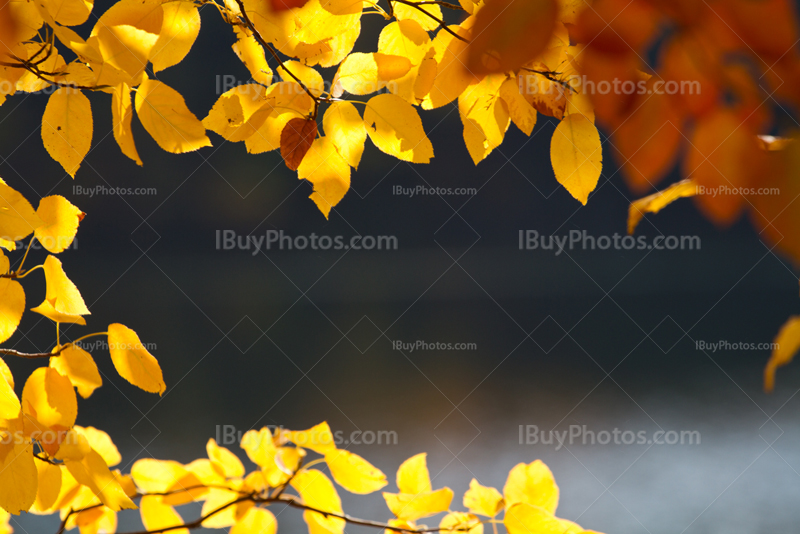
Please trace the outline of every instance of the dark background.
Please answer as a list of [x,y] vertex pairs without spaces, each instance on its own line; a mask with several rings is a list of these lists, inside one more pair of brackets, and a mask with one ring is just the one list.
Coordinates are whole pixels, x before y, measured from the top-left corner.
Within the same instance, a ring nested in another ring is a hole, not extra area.
[[[117,376],[105,352],[95,352],[105,385],[80,404],[78,423],[106,429],[122,451],[124,472],[137,457],[171,458],[186,462],[205,455],[205,443],[224,424],[242,431],[271,424],[303,429],[326,419],[335,431],[394,431],[396,445],[343,445],[364,456],[388,474],[392,491],[398,463],[417,452],[427,451],[435,488],[448,484],[456,491],[455,509],[472,477],[501,488],[511,466],[541,458],[552,468],[563,492],[559,514],[594,530],[612,533],[745,533],[790,531],[799,519],[800,428],[797,415],[800,365],[780,370],[777,392],[767,397],[760,388],[768,351],[701,351],[695,342],[770,343],[787,316],[797,312],[797,278],[788,262],[772,253],[745,219],[723,232],[711,226],[686,199],[640,224],[640,235],[700,235],[700,251],[519,251],[519,230],[564,235],[577,228],[596,236],[625,233],[629,193],[606,145],[604,177],[585,208],[556,183],[549,161],[549,140],[556,125],[541,115],[531,140],[512,127],[503,146],[475,168],[464,146],[456,105],[422,115],[437,154],[430,166],[411,166],[381,153],[369,143],[349,193],[326,220],[309,199],[312,187],[284,167],[278,154],[248,155],[243,144],[231,144],[210,133],[214,147],[181,156],[164,153],[134,119],[134,132],[144,168],[123,157],[111,136],[110,95],[90,94],[94,115],[94,144],[74,182],[43,149],[39,124],[46,96],[14,95],[0,109],[0,176],[34,202],[49,194],[63,194],[87,213],[78,235],[78,247],[59,256],[93,312],[86,326],[63,329],[70,340],[118,321],[136,330],[160,362],[169,389],[161,398],[140,391]],[[234,35],[211,9],[202,9],[203,30],[187,60],[157,77],[182,93],[193,112],[202,119],[216,100],[216,76],[231,74],[244,83],[249,75],[230,50]],[[216,230],[258,235],[272,229],[292,235],[390,235],[399,238],[397,251],[217,251]],[[519,443],[519,425],[561,430],[577,424],[594,431],[700,431],[703,442],[693,445],[536,445]],[[52,323],[29,313],[7,347],[28,351],[49,349],[54,339]],[[382,521],[390,516],[379,495],[355,498],[342,491],[346,511]],[[395,186],[478,187],[478,195],[407,197],[392,194]],[[392,340],[477,344],[475,351],[395,351]],[[73,195],[73,186],[157,187],[152,196]],[[26,516],[12,520],[19,532],[55,532],[58,519]],[[275,510],[284,532],[305,532],[299,513]],[[43,299],[44,281],[35,274],[25,284],[30,308]],[[374,49],[378,29],[365,27],[358,49]],[[33,364],[10,361],[20,389]],[[119,530],[136,529],[136,513],[127,513]]]

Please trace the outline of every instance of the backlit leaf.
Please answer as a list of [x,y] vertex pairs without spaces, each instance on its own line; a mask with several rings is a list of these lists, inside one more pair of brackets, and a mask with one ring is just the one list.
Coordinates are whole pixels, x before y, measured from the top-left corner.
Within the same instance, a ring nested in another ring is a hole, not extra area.
[[559,490],[551,471],[540,459],[528,464],[519,463],[510,471],[503,491],[507,511],[516,503],[524,503],[540,508],[548,513],[553,514],[558,506]]
[[102,385],[102,380],[95,362],[91,355],[83,349],[74,345],[70,345],[57,356],[52,357],[50,361],[50,367],[56,370],[61,374],[67,377],[83,398],[88,398],[93,392],[96,389]]
[[[351,168],[338,152],[332,141],[326,137],[321,137],[316,139],[298,167],[298,179],[306,179],[314,185],[314,191],[310,197],[327,219],[331,210],[340,202],[349,189],[350,183]],[[299,446],[309,448],[323,454],[330,448],[335,448],[331,437],[329,446],[319,443],[316,438],[311,441],[311,445],[305,445],[294,440]]]
[[22,285],[17,281],[6,278],[0,278],[0,342],[3,342],[10,338],[16,330],[19,324],[25,309],[25,294]]
[[389,509],[400,519],[407,520],[415,520],[442,512],[448,510],[453,498],[453,492],[448,488],[444,488],[434,491],[414,494],[406,493],[393,494],[387,493],[382,493]]
[[686,179],[674,184],[663,190],[631,203],[629,208],[628,227],[628,233],[633,234],[637,226],[646,213],[657,213],[664,208],[679,198],[691,197],[697,195],[697,184],[690,179]]
[[45,147],[50,155],[59,162],[68,174],[74,178],[75,174],[91,146],[93,128],[91,107],[88,99],[81,91],[61,87],[50,96],[42,118],[42,137]]
[[416,163],[429,163],[434,154],[432,144],[425,134],[421,120],[417,112],[412,106],[396,95],[384,94],[373,97],[367,104],[364,119],[368,134],[376,146],[382,151],[399,159]]
[[504,522],[509,534],[583,534],[584,530],[576,524],[570,521],[558,518],[543,508],[523,502],[519,502],[508,508],[504,517]]
[[150,52],[149,58],[152,63],[154,72],[158,72],[164,69],[177,64],[188,54],[199,33],[201,21],[197,7],[192,2],[180,1],[162,3],[163,17],[162,27],[158,39]]
[[158,363],[141,342],[137,334],[132,330],[120,324],[115,323],[108,327],[108,342],[112,361],[120,376],[139,388],[149,392],[162,394],[167,389],[162,377],[162,372]]
[[74,283],[67,277],[60,260],[49,254],[43,265],[46,279],[46,291],[45,300],[39,307],[31,309],[57,322],[76,322],[80,324],[86,324],[80,316],[90,314],[81,295]]
[[137,113],[142,124],[147,131],[165,151],[176,153],[181,153],[193,151],[206,146],[211,146],[202,123],[197,118],[186,106],[183,98],[178,92],[159,81],[147,79],[142,82],[136,93],[135,104]]
[[28,201],[18,192],[2,182],[0,186],[0,245],[9,250],[15,250],[14,243],[30,235],[37,228],[44,224]]
[[357,169],[362,156],[367,135],[367,131],[361,116],[355,106],[348,102],[333,102],[326,111],[323,120],[323,126],[325,135],[334,145],[337,151],[350,166]]
[[325,460],[335,481],[350,492],[358,494],[367,494],[379,490],[387,484],[386,476],[378,469],[361,457],[346,450],[336,450],[325,453]]
[[44,224],[35,230],[35,236],[45,249],[52,253],[60,253],[71,245],[77,232],[78,227],[85,214],[79,209],[62,196],[55,195],[42,198],[36,212]]
[[602,151],[601,142],[598,130],[592,122],[583,115],[567,115],[560,123],[553,134],[551,145],[551,161],[557,179],[570,193],[574,197],[585,205],[589,195],[596,188],[602,169]]
[[464,495],[463,504],[470,512],[490,517],[494,517],[503,509],[504,505],[503,497],[498,490],[492,487],[482,486],[477,480],[473,478],[470,483],[469,489]]
[[136,149],[131,124],[133,113],[133,106],[130,92],[130,88],[127,84],[123,83],[114,87],[112,94],[112,110],[113,132],[114,137],[122,152],[140,166],[142,166],[142,162]]

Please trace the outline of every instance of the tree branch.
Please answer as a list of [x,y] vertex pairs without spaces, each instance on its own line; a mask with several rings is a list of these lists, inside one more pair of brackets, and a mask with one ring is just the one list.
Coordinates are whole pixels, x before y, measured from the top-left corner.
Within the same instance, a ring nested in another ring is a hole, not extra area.
[[12,349],[0,348],[0,355],[11,356],[27,359],[40,359],[53,357],[58,355],[69,346],[72,345],[69,343],[62,346],[57,350],[53,352],[41,353],[25,353]]
[[[466,43],[470,42],[469,40],[461,36],[454,31],[450,29],[444,20],[425,10],[421,6],[426,2],[414,2],[407,0],[389,0],[390,3],[395,2],[413,7],[425,14],[432,19],[440,24],[440,26],[454,37]],[[431,3],[437,3],[436,1]]]

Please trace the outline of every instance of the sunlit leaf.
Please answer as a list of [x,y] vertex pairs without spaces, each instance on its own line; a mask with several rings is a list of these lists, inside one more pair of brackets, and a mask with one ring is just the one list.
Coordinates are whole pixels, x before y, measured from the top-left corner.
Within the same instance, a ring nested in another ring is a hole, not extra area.
[[557,179],[570,193],[574,197],[585,205],[588,200],[589,195],[596,187],[602,171],[602,148],[599,133],[594,124],[583,115],[567,115],[560,123],[553,134],[551,145],[551,161]]
[[149,352],[141,342],[137,334],[132,330],[120,324],[115,323],[108,327],[108,342],[112,361],[120,376],[139,388],[149,392],[162,394],[167,389],[162,377],[162,371],[157,361]]

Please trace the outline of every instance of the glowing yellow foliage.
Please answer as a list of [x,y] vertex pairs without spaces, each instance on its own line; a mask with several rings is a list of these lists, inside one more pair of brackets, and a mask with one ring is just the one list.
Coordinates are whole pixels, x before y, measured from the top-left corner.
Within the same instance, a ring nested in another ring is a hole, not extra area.
[[602,170],[602,148],[599,133],[594,124],[583,115],[574,114],[567,116],[561,121],[553,135],[551,146],[551,161],[557,179],[569,192],[573,196],[583,204],[587,203],[589,195],[596,187]]
[[145,79],[136,91],[135,105],[137,114],[145,129],[164,150],[174,153],[190,152],[206,146],[211,146],[202,123],[197,118],[186,106],[182,96],[176,91],[160,81]]
[[149,59],[152,63],[154,72],[158,72],[164,69],[177,64],[187,55],[199,34],[201,21],[197,7],[192,2],[180,1],[164,2],[161,7],[163,11],[162,27],[157,40],[150,51]]
[[214,439],[209,439],[206,446],[208,456],[214,468],[218,473],[226,478],[241,477],[245,474],[244,467],[239,459],[230,451],[227,448],[218,446]]
[[540,507],[551,514],[555,513],[559,498],[559,490],[551,471],[540,459],[528,464],[518,463],[510,472],[503,490],[506,509],[517,503],[524,503]]
[[415,494],[403,493],[396,494],[384,493],[383,495],[388,507],[399,519],[411,521],[426,517],[448,510],[453,498],[453,492],[448,488],[443,488],[435,491]]
[[416,110],[412,106],[396,95],[384,94],[373,97],[368,101],[364,115],[364,122],[367,128],[367,132],[375,145],[382,151],[399,159],[416,163],[429,163],[434,156],[432,144],[425,134],[421,120]]
[[253,79],[263,85],[268,86],[272,83],[273,73],[267,62],[264,51],[258,43],[253,35],[246,33],[244,29],[236,27],[234,29],[237,36],[237,41],[232,47],[234,52],[248,69]]
[[42,137],[45,147],[51,156],[62,165],[66,172],[73,178],[91,145],[92,133],[92,115],[89,100],[82,92],[67,88],[60,88],[50,96],[42,118]]
[[6,278],[0,278],[0,342],[5,341],[11,337],[17,329],[25,309],[25,294],[21,285],[17,281]]
[[34,462],[32,446],[29,442],[19,442],[14,439],[2,439],[0,443],[0,507],[10,513],[15,515],[30,508],[36,500],[38,482],[38,473]]
[[387,483],[386,476],[378,469],[361,457],[346,450],[336,450],[325,453],[325,460],[335,481],[350,492],[358,494],[368,494],[383,488]]
[[[146,496],[141,499],[140,506],[140,511],[142,522],[146,530],[155,530],[168,528],[183,524],[183,520],[173,507],[162,503],[159,497],[153,496]],[[172,529],[169,531],[178,534],[188,534],[189,529]]]
[[494,517],[503,509],[504,505],[503,497],[496,488],[483,486],[474,478],[470,482],[469,490],[464,495],[463,504],[470,512],[490,517]]
[[508,508],[504,517],[504,522],[509,534],[581,534],[585,531],[573,522],[556,517],[541,507],[521,502]]
[[[299,472],[292,480],[291,484],[299,493],[305,504],[314,508],[325,512],[342,513],[341,501],[331,481],[320,471],[312,469]],[[306,510],[303,516],[309,528],[310,534],[343,534],[345,523],[343,519],[330,516],[325,516],[319,513]]]
[[67,377],[83,398],[88,398],[96,389],[102,385],[102,380],[95,362],[91,355],[86,351],[79,347],[74,345],[70,345],[57,356],[50,358],[50,367]]
[[132,131],[131,124],[133,113],[133,106],[130,92],[130,88],[126,83],[121,83],[114,88],[112,95],[112,107],[113,135],[122,152],[128,157],[141,166],[142,162],[136,149]]
[[158,362],[149,352],[141,342],[137,334],[132,330],[120,324],[113,324],[108,327],[108,339],[110,354],[115,367],[120,376],[132,384],[148,392],[163,394],[166,388]]
[[[310,197],[327,219],[331,209],[339,203],[349,189],[350,183],[351,168],[339,153],[331,140],[326,137],[319,137],[314,141],[297,170],[299,179],[306,179],[314,185],[314,191]],[[299,443],[292,438],[298,445],[303,446],[324,454],[329,442],[329,448],[335,448],[332,438],[328,441],[323,442],[318,440],[316,435],[311,437],[307,444]]]
[[15,242],[25,238],[44,224],[28,201],[18,192],[7,185],[3,181],[0,185],[0,246],[9,250],[16,250]]
[[468,88],[459,98],[459,110],[464,127],[464,138],[469,152],[476,165],[487,157],[494,149],[502,144],[507,130],[510,124],[510,118],[507,104],[500,96],[500,89],[506,78],[501,75],[490,75],[479,83]]
[[85,324],[84,319],[80,316],[90,314],[80,293],[75,285],[65,274],[61,261],[54,256],[49,255],[43,264],[47,288],[44,302],[39,307],[31,309],[57,322],[67,322]]
[[243,141],[256,133],[273,110],[271,106],[265,105],[267,102],[266,89],[259,84],[244,84],[236,87],[222,94],[203,121],[204,127],[233,142]]
[[323,126],[325,135],[333,144],[337,151],[350,166],[357,169],[362,157],[367,136],[366,128],[361,116],[355,106],[348,102],[335,102],[326,110],[323,120]]
[[44,224],[36,229],[34,235],[46,250],[54,254],[62,252],[71,245],[75,237],[79,225],[85,214],[79,209],[62,196],[55,195],[42,198],[36,212]]
[[484,526],[476,516],[470,513],[458,512],[451,512],[442,518],[439,526],[442,532],[448,532],[452,533],[459,532],[471,534],[483,534],[484,530]]
[[277,520],[272,512],[266,509],[253,507],[248,510],[243,517],[234,524],[230,530],[230,534],[249,534],[253,533],[262,534],[275,534],[277,530]]

